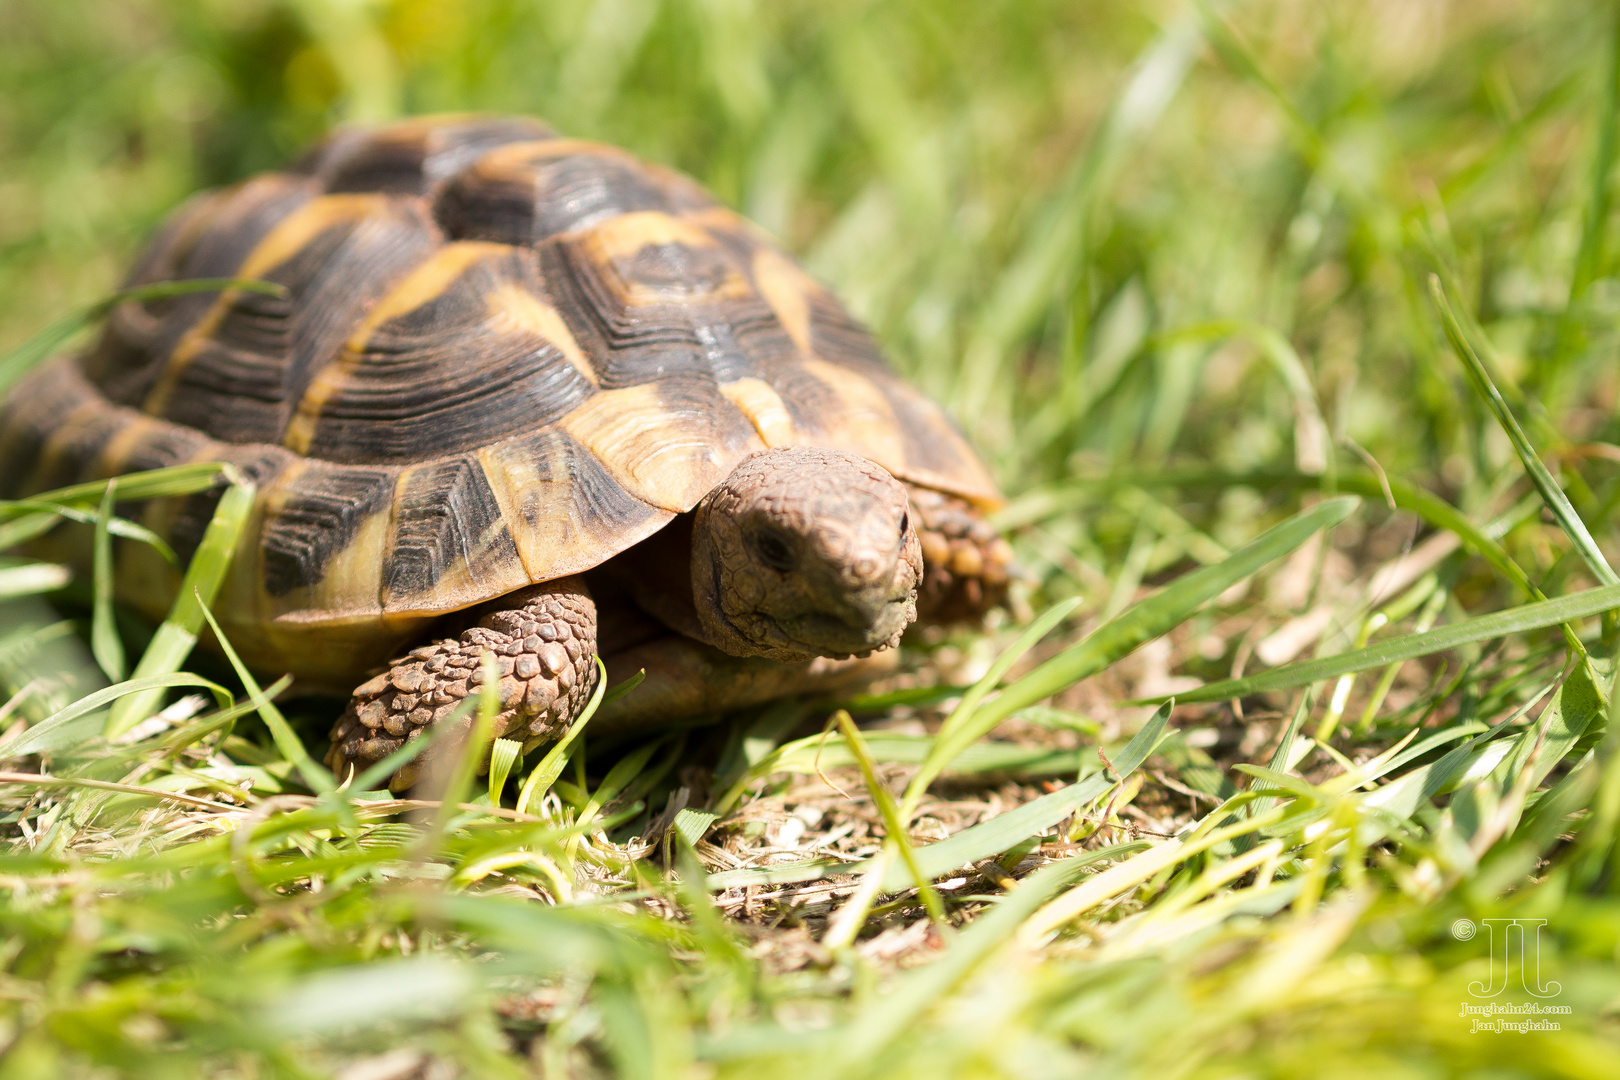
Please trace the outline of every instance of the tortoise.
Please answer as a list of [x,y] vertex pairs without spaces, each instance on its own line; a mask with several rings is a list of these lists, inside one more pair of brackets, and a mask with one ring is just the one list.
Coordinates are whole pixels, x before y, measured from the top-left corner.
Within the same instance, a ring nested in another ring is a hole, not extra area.
[[[680,174],[607,145],[567,138],[534,119],[453,114],[336,132],[293,167],[192,197],[161,226],[135,265],[128,284],[206,277],[258,278],[283,286],[282,296],[232,289],[118,306],[94,346],[33,371],[0,409],[0,494],[16,497],[86,480],[190,462],[227,462],[258,486],[253,513],[216,604],[225,634],[253,669],[293,673],[300,688],[353,693],[333,732],[329,763],[343,772],[375,762],[445,717],[481,681],[486,650],[500,672],[498,732],[533,745],[566,729],[592,693],[599,653],[612,680],[644,669],[646,681],[595,721],[622,727],[655,724],[841,685],[890,666],[908,624],[973,619],[1005,598],[1011,551],[983,516],[1001,499],[987,470],[942,410],[893,373],[866,329],[771,238]],[[159,619],[173,600],[180,574],[144,545],[124,544],[117,585],[122,600]],[[194,551],[224,487],[129,510],[185,557]],[[397,791],[418,778],[411,765],[392,779]]]

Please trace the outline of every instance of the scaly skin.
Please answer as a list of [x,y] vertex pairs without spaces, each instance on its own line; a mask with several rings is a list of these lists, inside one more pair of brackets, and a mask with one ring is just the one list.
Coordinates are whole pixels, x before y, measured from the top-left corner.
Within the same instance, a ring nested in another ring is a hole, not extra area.
[[[492,653],[501,679],[494,735],[519,738],[526,744],[562,735],[587,701],[596,681],[596,609],[583,580],[571,576],[501,598],[502,608],[488,613],[456,639],[447,638],[413,651],[358,688],[334,730],[328,762],[341,777],[375,763],[444,718],[483,684],[482,655]],[[411,787],[448,747],[453,754],[458,740],[442,736],[435,746],[395,774],[389,787],[396,792]]]
[[692,542],[693,603],[706,641],[734,657],[760,656],[787,662],[807,661],[817,656],[844,658],[894,646],[917,614],[915,603],[923,568],[916,530],[909,521],[906,489],[883,468],[857,455],[811,447],[796,447],[762,452],[748,459],[697,505]]
[[1013,551],[1005,539],[965,500],[929,489],[908,485],[911,508],[919,535],[924,571],[917,602],[919,622],[944,624],[976,620],[1004,601],[1013,569]]

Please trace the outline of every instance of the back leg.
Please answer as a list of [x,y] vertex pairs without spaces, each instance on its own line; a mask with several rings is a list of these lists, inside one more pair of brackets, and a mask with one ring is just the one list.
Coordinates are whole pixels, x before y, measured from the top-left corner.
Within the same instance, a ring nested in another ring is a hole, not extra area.
[[[560,736],[578,715],[595,687],[596,607],[583,579],[571,576],[504,596],[458,638],[444,638],[394,661],[390,669],[358,687],[333,731],[328,763],[341,779],[378,761],[446,718],[465,697],[478,692],[483,680],[482,655],[492,653],[500,676],[499,704],[493,733],[531,744]],[[445,747],[453,752],[459,740],[441,737],[436,745],[393,775],[389,788],[400,792],[418,781]],[[470,729],[471,714],[460,725]]]
[[919,533],[924,563],[924,577],[919,589],[917,605],[919,624],[974,621],[1004,601],[1013,569],[1012,548],[968,501],[937,491],[907,484],[914,527]]

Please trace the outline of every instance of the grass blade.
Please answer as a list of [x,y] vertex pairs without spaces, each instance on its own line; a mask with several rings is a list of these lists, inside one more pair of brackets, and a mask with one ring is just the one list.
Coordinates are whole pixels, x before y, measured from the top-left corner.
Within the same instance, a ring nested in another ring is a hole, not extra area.
[[0,784],[16,784],[40,787],[71,787],[153,798],[181,803],[195,808],[227,812],[239,809],[233,806],[195,797],[185,794],[138,786],[77,777],[62,777],[4,771],[0,773]]
[[[1605,586],[1550,600],[1536,602],[1421,633],[1394,638],[1358,650],[1289,665],[1239,679],[1225,680],[1174,695],[1182,703],[1206,702],[1292,688],[1393,663],[1430,655],[1463,645],[1554,626],[1620,609],[1620,586]],[[1164,699],[1151,697],[1139,703],[1150,704]]]
[[[1270,772],[1284,773],[1300,760],[1294,757],[1294,747],[1314,704],[1315,686],[1308,686],[1296,704],[1294,713],[1281,735],[1268,763]],[[1249,816],[1254,816],[1268,812],[1276,805],[1277,799],[1263,795],[1249,805]],[[1238,839],[1237,846],[1241,849],[1253,845],[1253,835],[1246,834]],[[1185,700],[1185,695],[1181,695],[1181,700]]]
[[1008,350],[1038,322],[1053,299],[1056,288],[1085,249],[1089,222],[1098,193],[1106,186],[1127,149],[1151,129],[1180,88],[1202,42],[1195,20],[1182,17],[1164,28],[1134,64],[1130,78],[1072,169],[1063,187],[1030,228],[1020,251],[1001,275],[990,298],[983,305],[967,349],[954,405],[963,416],[978,410],[997,384]]
[[488,792],[491,805],[498,806],[507,781],[514,767],[518,764],[521,755],[522,743],[515,740],[501,738],[494,740],[491,750],[490,765],[488,775]]
[[[172,673],[163,675],[132,679],[94,692],[53,714],[4,745],[3,752],[6,756],[19,756],[57,749],[56,736],[75,720],[88,715],[124,696],[149,690],[176,687],[200,687],[212,692],[221,709],[229,707],[233,698],[228,690],[208,679],[187,673]],[[74,739],[84,737],[89,732],[75,732]]]
[[[518,813],[530,813],[529,807],[545,796],[560,775],[565,766],[570,748],[583,731],[585,726],[599,708],[606,694],[606,669],[598,656],[595,660],[597,671],[597,684],[590,699],[578,718],[572,723],[567,731],[547,753],[526,779],[520,791],[516,806]],[[626,693],[641,681],[645,673],[639,673],[614,688],[616,695]]]
[[113,574],[112,536],[109,529],[115,499],[116,481],[110,481],[107,486],[95,519],[92,574],[93,603],[91,637],[92,654],[109,680],[115,683],[123,681],[125,668],[125,653],[114,622],[113,603],[114,580]]
[[[1018,743],[982,740],[969,745],[946,766],[943,774],[963,777],[989,773],[1008,773],[1031,776],[1045,776],[1072,773],[1084,754],[1080,749],[1064,750]],[[787,743],[763,765],[763,772],[749,771],[750,781],[773,772],[791,772],[804,774],[857,764],[843,738],[828,738],[824,743],[818,735]],[[934,736],[907,734],[881,730],[864,730],[863,737],[875,763],[921,765],[934,753],[937,740]]]
[[202,603],[201,597],[195,591],[193,595],[204,620],[212,630],[221,650],[242,682],[283,757],[294,765],[312,790],[323,796],[333,793],[337,786],[330,772],[311,758],[303,744],[279,710],[265,695],[258,683],[229,642],[208,606]]
[[1048,903],[1026,921],[1019,929],[1019,939],[1032,946],[1062,925],[1102,902],[1140,884],[1157,874],[1199,853],[1241,836],[1248,835],[1275,822],[1284,812],[1279,809],[1235,822],[1199,835],[1197,830],[1186,836],[1179,836],[1135,855],[1089,880],[1080,887]]
[[1582,229],[1564,309],[1559,320],[1556,344],[1544,386],[1557,392],[1556,381],[1579,342],[1579,308],[1586,291],[1602,272],[1605,236],[1610,210],[1610,178],[1615,161],[1620,124],[1620,10],[1610,12],[1609,42],[1601,111],[1598,120],[1597,143],[1593,157],[1588,198],[1582,218]]
[[[1395,476],[1381,478],[1369,473],[1354,472],[1336,475],[1335,488],[1368,498],[1381,499],[1386,485],[1398,508],[1415,513],[1431,526],[1456,533],[1465,546],[1484,559],[1527,597],[1541,601],[1547,597],[1497,540],[1522,520],[1516,507],[1485,526],[1477,526],[1452,504]],[[1128,483],[1143,486],[1174,486],[1197,485],[1276,487],[1311,490],[1321,484],[1320,478],[1292,470],[1261,469],[1248,472],[1230,473],[1201,469],[1168,469],[1154,475],[1137,477],[1129,475],[1107,479],[1106,484]],[[1584,655],[1585,647],[1572,629],[1566,626],[1562,632],[1570,648]]]
[[982,678],[964,694],[960,702],[944,722],[926,759],[908,786],[898,811],[901,821],[908,824],[927,788],[968,746],[977,741],[981,734],[972,723],[974,713],[985,696],[997,686],[1012,666],[1079,606],[1082,598],[1075,597],[1052,606],[1039,617],[1001,654]]
[[[241,482],[230,465],[216,462],[205,462],[150,470],[118,477],[119,496],[122,501],[139,501],[156,498],[189,495],[207,490],[214,486],[223,473],[231,482]],[[17,505],[40,504],[80,505],[89,506],[97,504],[111,481],[103,480],[74,485],[41,493]]]
[[884,822],[888,835],[888,843],[894,846],[919,891],[924,905],[930,917],[937,923],[944,920],[943,905],[917,860],[916,852],[907,833],[907,822],[896,805],[892,794],[882,782],[864,739],[847,711],[839,710],[835,715],[835,720],[844,736],[846,744],[854,755],[870,794]]
[[4,567],[0,567],[0,600],[51,592],[64,587],[72,580],[72,572],[68,567],[58,564],[37,562]]
[[[186,571],[167,619],[160,626],[136,666],[134,676],[142,677],[177,671],[191,653],[201,629],[206,610],[215,600],[255,501],[256,486],[240,478],[225,490]],[[106,734],[113,738],[130,728],[158,705],[162,693],[156,692],[123,699],[108,715]]]
[[[570,860],[574,857],[586,834],[584,828],[596,821],[603,807],[610,804],[634,782],[638,784],[647,783],[650,775],[661,775],[661,770],[654,770],[653,774],[643,772],[653,755],[666,747],[670,740],[667,736],[647,743],[626,755],[611,768],[599,787],[590,796],[575,818],[575,825],[582,830],[568,839],[565,852]],[[719,814],[711,815],[710,821],[717,819]]]
[[[1527,596],[1537,599],[1545,598],[1526,573],[1499,544],[1497,525],[1477,526],[1453,505],[1417,486],[1394,476],[1387,476],[1387,484],[1398,508],[1414,513],[1434,527],[1456,533],[1468,548],[1481,556]],[[1245,486],[1269,490],[1313,490],[1320,487],[1322,478],[1292,469],[1259,469],[1242,472],[1229,472],[1199,468],[1171,468],[1148,474],[1123,473],[1098,480],[1099,487],[1111,488],[1116,486],[1222,488]],[[1336,489],[1370,499],[1383,500],[1384,488],[1379,478],[1370,472],[1350,471],[1335,476]]]
[[1160,335],[1152,344],[1160,349],[1188,343],[1211,343],[1230,338],[1246,338],[1266,358],[1282,379],[1294,401],[1296,412],[1296,460],[1301,463],[1301,470],[1313,476],[1315,472],[1304,468],[1305,463],[1314,461],[1314,469],[1334,474],[1334,448],[1329,426],[1322,414],[1318,394],[1301,357],[1286,337],[1270,326],[1246,320],[1222,320],[1185,326]]
[[1020,926],[1058,892],[1095,863],[1121,858],[1140,846],[1126,843],[1091,851],[1045,866],[1028,876],[1004,901],[962,933],[943,958],[921,970],[908,973],[896,987],[866,1008],[848,1030],[839,1034],[836,1058],[845,1069],[872,1059],[915,1022],[937,1000],[966,978],[977,966],[1016,935]]
[[1205,602],[1301,545],[1319,530],[1344,522],[1360,503],[1358,498],[1345,496],[1325,501],[1280,524],[1239,549],[1222,562],[1186,574],[1155,595],[1142,600],[1064,652],[1018,680],[980,710],[964,729],[974,731],[977,738],[1008,716],[1101,671],[1142,644],[1175,628]]
[[1437,275],[1430,274],[1430,290],[1441,317],[1446,334],[1469,376],[1470,381],[1505,432],[1539,494],[1599,583],[1605,586],[1620,584],[1620,578],[1609,565],[1586,526],[1549,472],[1512,413],[1478,355],[1466,338]]
[[[1079,782],[1041,797],[917,851],[918,866],[932,879],[971,862],[1000,854],[1056,823],[1106,793],[1117,781],[1097,771]],[[774,868],[732,870],[709,876],[709,888],[719,889],[742,886],[802,882],[846,874],[862,874],[871,868],[873,859],[857,863],[817,862]],[[1152,754],[1164,737],[1172,707],[1163,705],[1113,760],[1115,777],[1122,782]],[[908,869],[894,866],[882,881],[883,891],[897,891],[908,886]]]
[[8,551],[50,531],[58,524],[60,517],[56,512],[45,511],[22,514],[0,525],[0,552]]
[[[62,518],[95,526],[99,513],[87,511],[79,507],[32,499],[0,503],[0,518],[14,518],[0,532],[0,549],[16,545],[48,531]],[[175,563],[177,559],[171,547],[152,531],[134,522],[113,515],[108,517],[107,530],[112,536],[134,540],[153,546],[168,562]]]

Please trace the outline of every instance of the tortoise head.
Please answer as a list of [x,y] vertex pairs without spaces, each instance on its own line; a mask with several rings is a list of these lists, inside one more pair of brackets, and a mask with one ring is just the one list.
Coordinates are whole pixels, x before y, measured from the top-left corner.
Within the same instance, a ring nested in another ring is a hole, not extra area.
[[916,614],[917,588],[923,573],[918,535],[909,518],[907,490],[879,465],[852,454],[806,446],[763,451],[742,462],[696,509],[692,549],[692,583],[698,617],[711,643],[731,654],[800,662],[816,656],[847,657],[894,645]]

